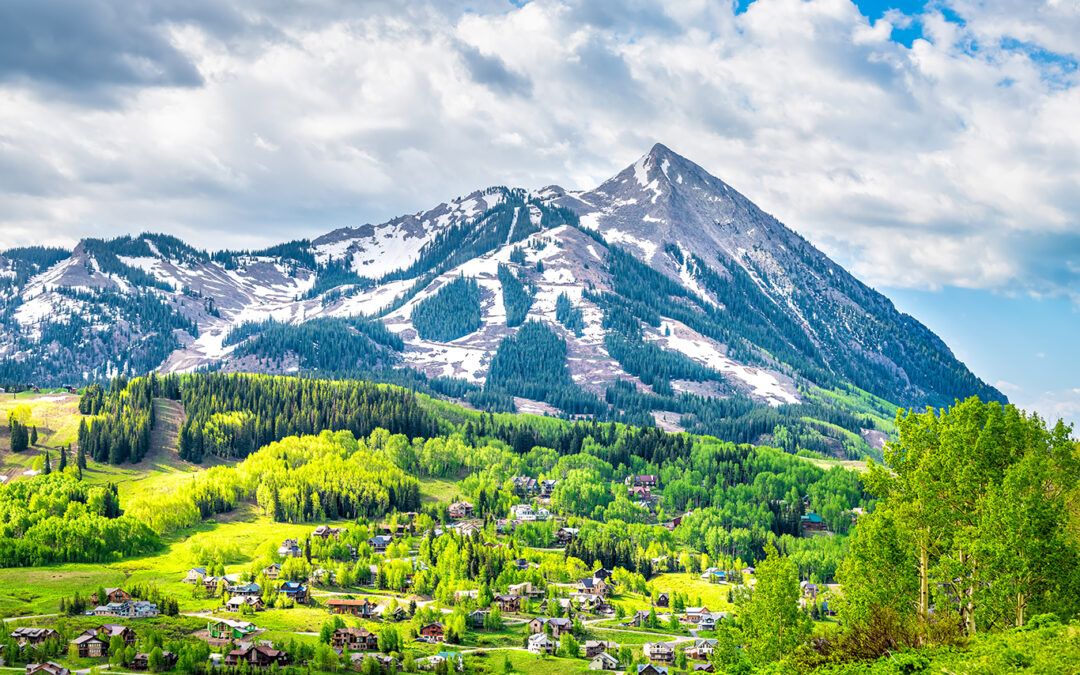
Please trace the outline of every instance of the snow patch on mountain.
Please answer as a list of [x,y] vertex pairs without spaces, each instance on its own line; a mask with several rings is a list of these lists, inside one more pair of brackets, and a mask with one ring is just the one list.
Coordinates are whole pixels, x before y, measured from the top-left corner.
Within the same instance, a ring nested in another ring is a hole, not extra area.
[[665,319],[656,333],[649,334],[647,338],[669,349],[679,352],[695,361],[727,376],[731,382],[739,388],[747,391],[752,396],[773,406],[801,402],[793,383],[783,381],[786,377],[765,369],[749,367],[738,363],[727,357],[716,342],[697,333],[680,322],[673,320]]

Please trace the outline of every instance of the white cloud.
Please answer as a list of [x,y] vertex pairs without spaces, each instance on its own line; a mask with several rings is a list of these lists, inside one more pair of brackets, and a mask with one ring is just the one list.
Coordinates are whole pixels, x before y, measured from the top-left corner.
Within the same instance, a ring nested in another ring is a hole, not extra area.
[[1046,391],[1032,399],[1024,402],[1017,402],[1018,407],[1031,411],[1037,412],[1051,427],[1061,420],[1073,427],[1073,435],[1080,438],[1080,387],[1054,391]]
[[1068,61],[1077,57],[1080,12],[1074,2],[947,2],[963,26],[932,9],[919,19],[926,37],[907,48],[890,40],[892,30],[914,20],[895,11],[871,24],[849,0],[756,0],[738,17],[724,3],[636,1],[613,13],[606,2],[538,0],[517,8],[477,2],[467,11],[442,3],[367,3],[353,13],[327,7],[298,19],[253,3],[228,21],[247,23],[230,31],[193,16],[169,16],[162,29],[172,64],[179,53],[199,72],[181,85],[127,86],[100,100],[56,98],[55,77],[45,87],[32,77],[0,80],[0,243],[71,242],[82,236],[145,229],[168,230],[206,247],[258,245],[418,210],[441,200],[490,184],[594,186],[659,140],[700,163],[819,245],[871,284],[931,288],[946,285],[1056,293],[1078,288],[1080,245],[1080,87]]

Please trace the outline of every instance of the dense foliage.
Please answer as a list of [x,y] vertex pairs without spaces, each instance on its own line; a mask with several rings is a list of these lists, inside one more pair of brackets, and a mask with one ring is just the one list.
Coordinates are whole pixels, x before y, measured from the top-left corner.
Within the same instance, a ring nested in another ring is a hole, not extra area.
[[481,326],[481,293],[479,285],[474,278],[457,277],[441,287],[431,296],[416,303],[411,314],[411,320],[419,336],[424,340],[450,341],[464,336],[476,331]]
[[978,633],[1025,626],[1033,616],[1050,613],[1063,617],[1076,616],[1080,594],[1080,544],[1076,537],[1077,514],[1074,505],[1080,493],[1080,450],[1063,423],[1049,430],[1041,420],[995,402],[984,403],[973,397],[947,410],[905,413],[898,416],[899,440],[885,452],[887,467],[872,467],[865,483],[881,500],[871,516],[861,518],[838,576],[845,590],[839,611],[847,629],[813,659],[826,662],[874,658],[891,651],[931,644],[949,644]]
[[387,329],[383,323],[359,317],[337,318],[316,318],[300,324],[290,324],[268,320],[259,324],[244,323],[226,335],[225,343],[239,345],[233,353],[235,357],[253,356],[279,370],[284,370],[287,361],[292,354],[298,359],[300,368],[307,372],[340,374],[375,369],[394,360],[391,350],[400,351],[404,346],[401,338]]
[[0,485],[0,567],[39,565],[58,562],[104,562],[155,550],[161,545],[157,534],[136,518],[121,514],[116,485],[91,486],[77,480],[69,474],[55,472]]
[[566,358],[566,342],[543,323],[530,321],[521,326],[516,335],[502,339],[490,365],[486,388],[505,391],[509,394],[546,402],[571,414],[603,413],[604,406],[596,397],[582,391],[574,382],[567,367]]
[[507,318],[507,326],[514,327],[521,325],[524,321],[532,304],[534,294],[508,266],[500,264],[498,268],[498,276],[502,289],[503,302]]
[[556,302],[556,320],[578,337],[582,336],[584,328],[584,318],[583,311],[579,308],[574,306],[567,293],[560,293]]

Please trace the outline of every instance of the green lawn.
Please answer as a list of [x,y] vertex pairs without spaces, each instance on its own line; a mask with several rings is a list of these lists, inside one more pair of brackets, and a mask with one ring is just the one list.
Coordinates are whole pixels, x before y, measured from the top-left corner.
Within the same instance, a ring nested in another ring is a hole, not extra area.
[[433,502],[449,502],[455,495],[459,494],[458,489],[458,481],[453,479],[437,478],[428,477],[420,480],[421,494],[422,501],[426,503]]
[[713,584],[700,579],[698,574],[684,573],[667,573],[656,577],[649,582],[657,592],[680,593],[688,597],[688,604],[692,606],[705,606],[713,612],[733,611],[734,607],[728,603],[728,593],[732,586],[727,584]]

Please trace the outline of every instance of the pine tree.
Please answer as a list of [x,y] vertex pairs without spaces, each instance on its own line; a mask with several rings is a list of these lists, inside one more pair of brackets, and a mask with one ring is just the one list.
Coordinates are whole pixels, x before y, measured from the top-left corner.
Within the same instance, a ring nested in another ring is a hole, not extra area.
[[42,471],[42,475],[47,475],[51,473],[51,464],[50,455],[47,449],[44,452],[44,459]]
[[62,474],[66,469],[68,464],[67,453],[68,455],[68,450],[66,446],[61,446],[59,449],[59,464],[58,469]]
[[80,470],[80,477],[81,475],[81,471],[87,469],[87,462],[84,447],[80,443],[77,453],[76,463]]
[[30,446],[36,446],[38,441],[38,431],[36,425],[31,427],[29,438]]

